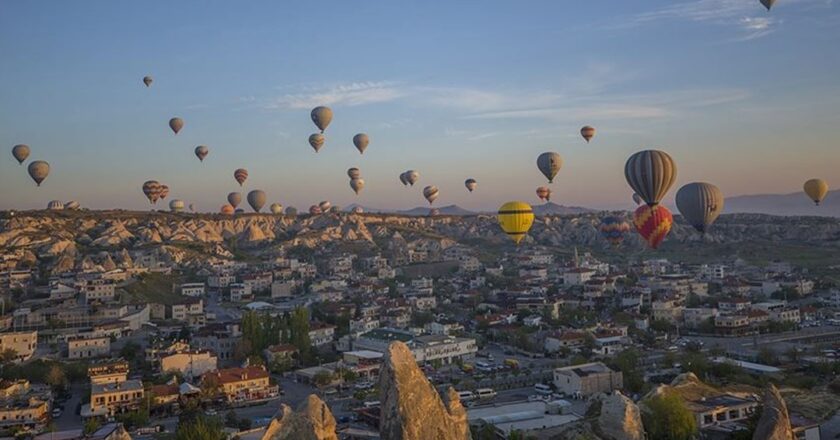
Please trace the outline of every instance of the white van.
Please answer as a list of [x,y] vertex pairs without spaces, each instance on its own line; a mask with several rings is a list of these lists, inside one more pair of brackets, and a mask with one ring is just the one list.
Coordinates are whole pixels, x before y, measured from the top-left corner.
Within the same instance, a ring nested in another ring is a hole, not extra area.
[[482,389],[477,389],[475,393],[478,399],[484,400],[489,399],[496,397],[497,393],[491,388],[480,388]]
[[380,401],[367,401],[363,403],[364,407],[364,408],[368,408],[379,407],[380,405]]
[[552,388],[548,385],[542,383],[538,383],[534,385],[534,390],[537,394],[544,395],[548,395],[552,394]]
[[461,402],[467,402],[475,399],[477,397],[476,396],[473,392],[469,391],[459,391],[457,393]]

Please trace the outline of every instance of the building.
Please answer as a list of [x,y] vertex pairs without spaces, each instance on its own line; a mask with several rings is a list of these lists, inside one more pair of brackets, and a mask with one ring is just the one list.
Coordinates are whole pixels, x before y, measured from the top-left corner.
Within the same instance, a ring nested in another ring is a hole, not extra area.
[[35,428],[44,426],[48,421],[48,415],[50,394],[48,390],[39,391],[31,388],[29,382],[25,379],[14,381],[0,381],[0,430],[12,430],[24,428]]
[[103,337],[95,337],[89,338],[81,337],[73,339],[67,341],[67,351],[69,359],[79,359],[106,356],[110,354],[110,337],[105,336]]
[[756,401],[742,398],[726,394],[710,397],[686,402],[686,406],[694,415],[697,422],[697,426],[701,429],[715,425],[721,425],[727,423],[743,421],[751,417],[758,407],[759,403]]
[[208,350],[186,350],[162,355],[160,358],[160,370],[162,373],[173,372],[178,372],[187,377],[198,377],[210,371],[216,370],[218,358],[213,353]]
[[192,297],[199,297],[205,295],[205,287],[204,283],[185,283],[180,285],[180,293],[185,296]]
[[230,283],[230,301],[235,302],[248,301],[253,300],[254,296],[252,292],[251,284],[239,283]]
[[623,387],[623,374],[619,371],[614,371],[604,364],[600,362],[583,364],[555,369],[553,374],[554,378],[553,382],[557,390],[567,395],[576,396],[587,396],[598,393],[609,393]]
[[234,355],[235,349],[241,339],[242,334],[239,328],[239,324],[213,324],[200,329],[191,339],[191,343],[194,348],[210,350],[217,355],[218,359],[224,361],[233,359]]
[[312,345],[316,347],[324,346],[333,342],[335,333],[335,326],[318,322],[314,322],[310,324],[309,337]]
[[142,382],[138,380],[127,380],[123,382],[91,384],[91,398],[89,404],[83,405],[81,413],[83,418],[106,416],[110,417],[116,414],[135,410],[139,409],[144,397],[144,390]]
[[276,385],[271,385],[268,371],[263,366],[251,366],[253,367],[223,369],[213,372],[206,373],[203,377],[204,382],[210,381],[218,384],[220,392],[224,395],[228,402],[233,403],[247,402],[256,400],[269,399],[279,395],[279,387]]
[[0,352],[14,351],[15,357],[18,361],[24,361],[30,359],[36,350],[38,333],[37,331],[21,331],[17,332],[8,332],[0,333]]
[[179,303],[171,305],[172,319],[177,321],[188,322],[191,316],[204,315],[203,300],[199,298],[189,298]]
[[129,370],[128,362],[121,360],[110,361],[92,364],[88,367],[88,375],[92,384],[104,384],[122,382],[126,381]]

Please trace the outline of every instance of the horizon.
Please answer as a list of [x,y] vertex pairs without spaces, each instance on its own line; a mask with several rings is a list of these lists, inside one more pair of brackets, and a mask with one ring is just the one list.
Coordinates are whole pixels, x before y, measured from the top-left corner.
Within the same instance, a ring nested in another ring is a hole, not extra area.
[[[76,200],[91,209],[166,209],[167,200],[182,199],[204,211],[215,212],[230,192],[264,189],[272,202],[303,209],[319,200],[397,210],[428,206],[420,193],[425,185],[436,185],[442,192],[434,207],[456,205],[472,211],[494,211],[504,201],[516,199],[538,204],[533,189],[547,183],[534,164],[542,151],[559,151],[565,162],[553,185],[553,203],[606,210],[634,208],[622,171],[626,158],[642,148],[662,148],[677,162],[677,181],[663,202],[671,207],[677,188],[694,180],[715,183],[726,196],[796,193],[813,176],[831,180],[839,155],[831,130],[840,120],[838,87],[832,74],[840,65],[840,56],[831,49],[840,33],[840,10],[827,0],[783,0],[769,12],[751,0],[703,0],[690,2],[649,1],[642,4],[571,4],[413,5],[408,8],[385,3],[316,5],[161,3],[118,5],[103,1],[80,4],[54,3],[48,13],[29,2],[4,2],[0,16],[0,52],[14,69],[0,70],[5,105],[0,106],[2,149],[22,143],[32,147],[31,159],[51,162],[51,174],[39,189],[6,151],[0,163],[0,210],[43,209],[49,200]],[[316,155],[305,141],[316,129],[309,119],[310,108],[327,104],[336,112],[323,149]],[[170,185],[171,194],[164,204],[149,205],[139,187],[150,178]],[[367,185],[357,198],[349,188],[346,169],[359,166]],[[418,169],[422,178],[413,188],[402,187],[396,176],[408,169]],[[371,145],[361,157],[350,141],[357,131],[370,134]],[[577,132],[583,124],[597,127],[597,136],[588,145]],[[251,176],[241,189],[232,178],[234,168],[246,167]],[[175,115],[187,123],[176,137],[166,124]],[[201,163],[192,154],[196,145],[208,145],[211,154]],[[469,194],[462,182],[475,177],[479,189]],[[145,74],[155,78],[149,89],[140,82]],[[743,172],[758,163],[761,172]]]

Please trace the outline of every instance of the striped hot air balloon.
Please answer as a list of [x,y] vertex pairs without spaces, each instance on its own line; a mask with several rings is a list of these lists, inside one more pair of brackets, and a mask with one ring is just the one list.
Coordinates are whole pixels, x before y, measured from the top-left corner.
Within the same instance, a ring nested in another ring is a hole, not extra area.
[[321,208],[317,205],[312,205],[309,207],[309,211],[310,215],[318,215],[322,213],[322,212]]
[[658,204],[675,182],[677,170],[672,157],[663,151],[655,150],[645,150],[633,154],[627,161],[625,165],[625,177],[631,188],[650,206]]
[[634,212],[634,224],[638,232],[647,242],[651,248],[656,249],[670,231],[673,222],[673,218],[671,212],[663,206],[659,205],[650,206],[642,205]]
[[170,190],[168,186],[164,184],[163,184],[161,185],[160,186],[159,197],[162,201],[163,200],[169,195]]
[[589,143],[591,139],[595,136],[596,130],[595,128],[587,125],[587,126],[582,127],[580,131],[581,135],[586,141],[588,143]]
[[599,229],[603,237],[615,247],[619,246],[623,241],[626,234],[631,229],[629,224],[620,217],[612,216],[608,216],[603,219]]
[[235,169],[234,176],[235,179],[239,184],[241,187],[248,177],[248,173],[246,169],[241,168],[236,170]]
[[160,185],[158,181],[154,180],[149,180],[143,183],[142,189],[144,194],[149,200],[152,204],[156,203],[159,198],[160,190]]
[[534,221],[534,214],[531,206],[525,202],[517,201],[512,201],[504,204],[499,208],[497,217],[502,230],[518,245],[525,236],[532,226]]
[[550,201],[551,189],[545,186],[541,186],[536,189],[536,194],[539,199],[545,201]]

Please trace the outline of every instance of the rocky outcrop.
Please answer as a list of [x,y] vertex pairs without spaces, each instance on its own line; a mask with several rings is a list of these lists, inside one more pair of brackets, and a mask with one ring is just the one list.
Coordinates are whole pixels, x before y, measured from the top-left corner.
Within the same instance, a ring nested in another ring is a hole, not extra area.
[[446,404],[418,366],[414,357],[407,345],[401,342],[392,342],[385,355],[379,381],[380,391],[381,413],[380,435],[382,439],[395,440],[470,440],[470,435],[466,417],[466,412],[453,389],[449,389]]
[[795,438],[792,429],[787,407],[777,388],[772,383],[765,393],[762,413],[753,436],[753,440],[794,440]]
[[644,430],[640,411],[637,405],[630,399],[623,395],[616,390],[613,394],[600,397],[601,411],[597,421],[597,430],[605,440],[644,440]]
[[310,395],[298,410],[294,411],[287,405],[282,405],[279,413],[270,423],[261,439],[262,440],[339,440],[336,431],[336,421],[326,404],[316,395]]

